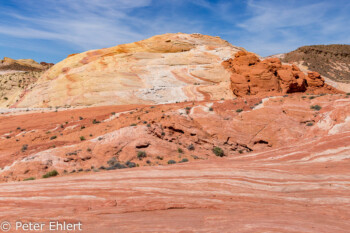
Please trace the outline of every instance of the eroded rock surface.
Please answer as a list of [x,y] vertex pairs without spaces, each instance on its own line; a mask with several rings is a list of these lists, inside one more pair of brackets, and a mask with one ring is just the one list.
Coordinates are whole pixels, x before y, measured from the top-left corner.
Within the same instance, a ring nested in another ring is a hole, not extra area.
[[15,106],[20,107],[75,106],[115,105],[132,104],[156,104],[180,102],[184,101],[217,99],[233,97],[229,83],[229,73],[221,66],[221,62],[233,56],[238,51],[243,50],[219,38],[197,34],[188,34],[179,33],[155,36],[145,40],[133,43],[71,55],[44,74],[33,89],[27,91]]
[[0,221],[8,221],[14,226],[15,221],[34,222],[65,221],[69,223],[83,222],[83,232],[230,232],[321,232],[346,233],[350,230],[349,189],[350,177],[349,172],[350,132],[339,132],[333,135],[326,135],[321,138],[311,138],[300,143],[277,149],[271,149],[264,152],[246,154],[204,161],[168,166],[135,168],[75,176],[68,176],[41,180],[0,184]]
[[152,106],[117,106],[99,107],[69,110],[53,109],[49,112],[39,113],[24,112],[18,116],[11,112],[0,117],[0,169],[1,181],[20,181],[27,178],[34,177],[38,179],[51,170],[56,170],[62,175],[70,175],[86,171],[91,173],[95,170],[116,169],[131,162],[136,166],[148,166],[167,165],[170,159],[177,163],[211,159],[217,157],[213,150],[216,146],[222,149],[223,156],[233,156],[291,145],[297,145],[311,139],[346,131],[350,129],[348,117],[350,109],[350,99],[345,95],[294,95],[263,98],[254,97],[233,100],[192,102]]
[[243,51],[240,52],[236,53],[235,57],[223,62],[224,67],[231,72],[231,87],[234,94],[240,97],[250,95],[257,95],[262,96],[284,94],[300,92],[311,93],[342,93],[325,83],[323,78],[316,72],[309,72],[305,74],[296,65],[283,65],[279,58],[269,58],[261,61],[255,54]]

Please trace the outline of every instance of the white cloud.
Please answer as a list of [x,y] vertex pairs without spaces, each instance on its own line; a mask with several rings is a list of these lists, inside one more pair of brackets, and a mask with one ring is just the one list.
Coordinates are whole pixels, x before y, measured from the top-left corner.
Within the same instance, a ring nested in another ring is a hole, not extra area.
[[117,44],[142,38],[142,34],[136,31],[132,28],[133,24],[142,24],[141,20],[135,17],[129,16],[128,13],[137,8],[148,6],[152,0],[116,0],[112,1],[108,0],[89,0],[71,1],[67,0],[47,1],[42,0],[40,5],[37,1],[29,0],[25,2],[19,1],[23,6],[31,10],[26,14],[22,12],[11,11],[3,13],[16,20],[8,25],[0,25],[0,34],[16,37],[53,40],[63,41],[79,47],[81,49],[99,48],[105,46],[112,46]]
[[[349,26],[350,14],[337,14],[330,11],[335,9],[339,10],[337,3],[333,1],[285,1],[249,0],[247,6],[247,18],[236,25],[245,31],[242,37],[237,41],[244,47],[265,56],[276,53],[287,52],[304,45],[318,44],[339,43],[340,40],[343,43],[349,43],[350,30]],[[343,4],[343,9],[349,10],[349,5]],[[334,33],[339,33],[335,35],[338,40],[334,40]]]

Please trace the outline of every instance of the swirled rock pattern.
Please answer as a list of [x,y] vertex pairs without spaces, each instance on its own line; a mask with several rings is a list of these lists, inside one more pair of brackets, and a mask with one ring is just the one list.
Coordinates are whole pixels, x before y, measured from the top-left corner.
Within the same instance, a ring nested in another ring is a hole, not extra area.
[[53,67],[41,77],[38,81],[13,107],[32,107],[63,106],[67,105],[76,106],[136,104],[154,104],[179,102],[187,100],[203,100],[227,98],[234,97],[230,88],[229,73],[221,66],[221,62],[231,57],[238,51],[243,50],[219,38],[197,34],[188,34],[178,33],[155,36],[145,40],[133,43],[71,55]]

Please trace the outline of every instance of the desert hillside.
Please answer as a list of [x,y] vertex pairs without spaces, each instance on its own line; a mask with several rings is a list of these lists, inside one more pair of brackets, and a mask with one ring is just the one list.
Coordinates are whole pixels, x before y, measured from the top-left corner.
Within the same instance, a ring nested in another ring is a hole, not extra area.
[[238,227],[243,232],[348,232],[350,215],[349,177],[350,129],[350,94],[334,87],[319,73],[296,62],[286,63],[275,57],[261,59],[258,55],[235,46],[217,37],[194,34],[177,33],[155,36],[142,41],[71,55],[52,67],[37,63],[32,61],[13,61],[6,58],[7,73],[0,76],[0,212],[0,221],[14,221],[19,215],[27,221],[46,222],[50,219],[80,221],[84,224],[84,232],[231,232]]
[[34,84],[45,71],[55,64],[43,62],[38,63],[32,59],[22,59],[16,60],[6,57],[2,60],[0,60],[0,108],[6,108],[10,107],[20,100],[21,96],[29,89],[32,84]]
[[294,51],[287,53],[282,56],[282,61],[290,63],[297,63],[302,65],[306,67],[310,70],[317,71],[322,75],[335,81],[341,82],[350,83],[350,45],[345,45],[336,44],[332,45],[319,45],[305,46],[301,47]]

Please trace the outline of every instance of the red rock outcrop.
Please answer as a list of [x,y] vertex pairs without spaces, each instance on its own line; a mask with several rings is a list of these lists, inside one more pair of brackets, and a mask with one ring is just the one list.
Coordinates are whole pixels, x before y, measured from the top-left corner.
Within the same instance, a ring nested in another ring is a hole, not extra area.
[[341,92],[326,84],[318,72],[310,72],[306,75],[296,65],[283,65],[279,58],[270,58],[261,61],[255,54],[243,51],[239,51],[235,56],[235,58],[223,62],[224,67],[231,72],[231,87],[234,94],[240,97],[248,95],[257,95],[261,96],[276,95],[300,92],[314,93],[341,93]]

